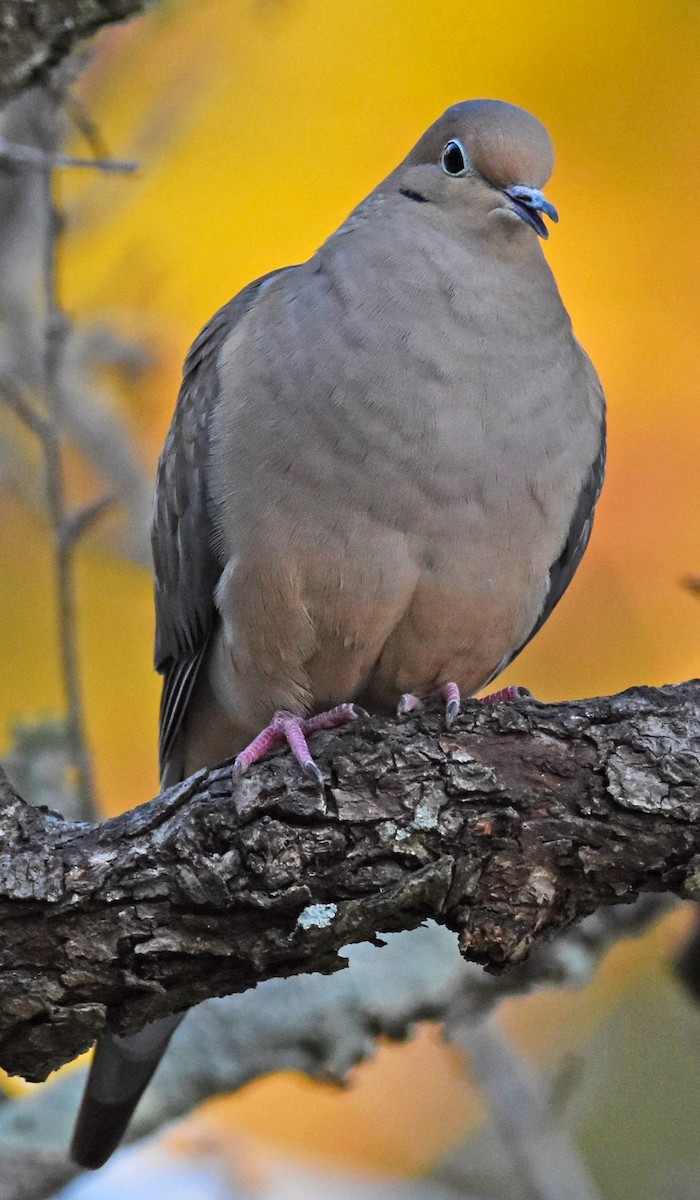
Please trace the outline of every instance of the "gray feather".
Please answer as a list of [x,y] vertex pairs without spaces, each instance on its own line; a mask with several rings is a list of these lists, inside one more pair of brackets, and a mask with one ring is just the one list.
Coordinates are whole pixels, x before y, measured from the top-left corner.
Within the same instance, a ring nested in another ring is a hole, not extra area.
[[561,553],[550,569],[549,577],[550,583],[543,607],[538,619],[528,637],[499,669],[498,674],[525,648],[543,626],[569,586],[585,552],[592,531],[595,508],[602,489],[606,458],[606,431],[603,408],[599,451],[591,466],[580,493],[567,538]]
[[156,482],[152,528],[156,610],[155,667],[164,677],[161,701],[159,753],[162,773],[172,752],[215,622],[214,591],[222,569],[213,544],[207,486],[210,414],[218,399],[220,389],[217,366],[219,351],[234,327],[253,302],[261,286],[279,270],[254,281],[215,314],[194,342],[186,359],[178,401],[160,459]]

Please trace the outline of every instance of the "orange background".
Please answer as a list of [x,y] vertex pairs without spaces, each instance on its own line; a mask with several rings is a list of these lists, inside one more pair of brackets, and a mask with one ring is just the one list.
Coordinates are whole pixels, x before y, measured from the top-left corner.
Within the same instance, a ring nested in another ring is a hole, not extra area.
[[[93,64],[78,86],[112,153],[141,162],[135,179],[65,172],[60,195],[69,220],[61,272],[64,302],[75,321],[105,319],[124,332],[144,337],[157,356],[153,372],[122,401],[139,453],[151,472],[170,416],[186,347],[212,312],[254,276],[309,255],[449,103],[476,95],[507,99],[534,111],[549,127],[557,152],[557,169],[547,190],[562,218],[546,248],[579,337],[599,370],[609,401],[609,469],[591,546],[571,590],[543,631],[501,681],[527,684],[542,700],[610,692],[638,683],[661,684],[700,674],[700,603],[679,581],[700,568],[697,531],[700,385],[697,197],[700,193],[700,8],[689,0],[589,0],[543,7],[510,0],[479,6],[455,0],[198,0],[160,5],[148,17],[100,35]],[[451,1053],[426,1032],[414,1044],[384,1051],[347,1097],[291,1080],[258,1083],[228,1104],[225,1121],[368,1163],[409,1170],[425,1164],[467,1125],[474,1110]],[[155,792],[158,682],[151,669],[152,616],[149,575],[107,553],[97,535],[81,547],[78,562],[80,637],[88,722],[101,800],[106,813],[129,807]],[[0,493],[4,683],[0,723],[61,706],[49,555],[45,534],[9,493]],[[522,1041],[548,1061],[584,1037],[639,980],[648,955],[676,935],[669,926],[652,944],[619,951],[592,989],[579,996],[543,996],[508,1006]],[[422,1082],[412,1111],[405,1109],[416,1077]]]

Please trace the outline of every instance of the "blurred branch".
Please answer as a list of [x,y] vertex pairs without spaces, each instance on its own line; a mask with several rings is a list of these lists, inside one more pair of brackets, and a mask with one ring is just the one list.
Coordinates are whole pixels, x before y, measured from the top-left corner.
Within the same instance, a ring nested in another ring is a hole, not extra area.
[[700,737],[700,682],[659,689],[635,689],[617,696],[549,706],[529,701],[487,709],[468,705],[457,729],[445,734],[438,717],[422,716],[403,722],[374,719],[330,739],[319,736],[326,788],[318,792],[286,755],[275,756],[240,781],[227,765],[194,776],[133,811],[95,826],[65,822],[30,808],[6,784],[0,831],[0,958],[5,980],[0,999],[0,1063],[8,1070],[37,1080],[87,1047],[106,1022],[122,1032],[216,994],[244,990],[266,978],[342,968],[341,948],[388,930],[411,929],[430,916],[458,933],[461,953],[496,972],[523,961],[536,943],[600,907],[634,899],[640,891],[695,895],[700,857],[700,759],[693,749]]
[[105,25],[122,21],[148,7],[148,0],[31,0],[0,0],[0,102],[4,101],[30,85],[44,80],[49,70],[67,57],[82,40],[93,35]]
[[[518,1053],[505,1034],[491,1022],[476,1028],[451,1027],[450,1036],[468,1053],[471,1075],[487,1103],[494,1126],[505,1149],[517,1182],[519,1200],[600,1200],[600,1194],[591,1179],[572,1138],[554,1112],[547,1083]],[[449,1172],[437,1171],[438,1178],[456,1182],[457,1166],[453,1158]],[[465,1182],[469,1183],[469,1170],[467,1166]]]
[[18,166],[44,170],[58,168],[89,168],[108,173],[134,173],[139,165],[133,160],[120,160],[94,157],[86,158],[57,153],[48,155],[35,147],[9,142],[0,136],[0,163],[7,163]]
[[[143,364],[143,355],[113,336],[92,329],[75,338],[58,299],[57,256],[63,220],[54,203],[54,170],[56,166],[93,166],[101,170],[131,171],[135,164],[106,158],[84,159],[58,152],[67,130],[63,109],[77,65],[69,62],[52,76],[50,87],[35,90],[7,107],[0,132],[0,301],[6,344],[0,347],[0,401],[38,441],[43,452],[44,486],[54,553],[61,660],[67,712],[66,734],[77,782],[78,816],[85,820],[94,817],[90,761],[86,743],[77,651],[74,572],[74,552],[80,539],[91,530],[100,516],[128,489],[133,504],[145,513],[151,491],[135,465],[121,427],[81,385],[86,366],[99,369],[110,361],[121,360],[126,371]],[[90,456],[98,461],[110,482],[121,471],[120,487],[70,511],[65,496],[63,459],[68,434],[80,444],[82,429],[89,429]],[[72,103],[73,116],[96,146],[100,137],[76,102]],[[25,495],[30,474],[33,496],[39,483],[33,463],[30,471],[19,473]],[[3,448],[3,476],[17,483],[18,471],[11,477],[6,464],[11,458]],[[7,443],[19,432],[9,423]]]
[[[308,975],[267,981],[246,994],[208,1000],[190,1012],[177,1033],[129,1127],[127,1141],[137,1141],[186,1114],[209,1096],[234,1092],[252,1080],[279,1071],[299,1071],[319,1081],[342,1082],[352,1067],[374,1055],[377,1038],[404,1039],[421,1019],[439,1020],[462,1036],[494,1008],[500,1000],[546,984],[582,986],[590,978],[602,954],[621,933],[640,932],[665,904],[661,897],[647,897],[631,907],[606,909],[549,943],[536,946],[528,961],[505,975],[492,976],[461,958],[454,935],[434,923],[407,933],[387,935],[385,946],[350,946],[347,952],[349,969],[330,976]],[[79,1068],[0,1110],[0,1200],[39,1200],[52,1194],[78,1170],[66,1161],[66,1149],[87,1073]],[[452,1165],[436,1171],[434,1180],[445,1184],[445,1194],[468,1199],[470,1181]]]
[[116,501],[116,497],[110,493],[106,493],[71,513],[67,513],[63,525],[62,546],[69,550],[86,534],[99,519]]
[[45,311],[44,316],[43,387],[46,414],[41,439],[44,455],[47,496],[53,539],[62,676],[67,708],[67,721],[72,760],[77,779],[77,789],[84,820],[95,814],[90,761],[85,732],[82,695],[78,663],[73,551],[75,543],[66,509],[63,470],[62,382],[64,350],[70,331],[70,325],[59,304],[57,281],[57,243],[62,220],[54,205],[52,167],[43,168],[41,193],[44,209],[43,287]]
[[48,431],[48,426],[43,416],[26,397],[13,380],[5,378],[0,378],[0,402],[4,403],[17,417],[27,429],[42,441],[46,439]]
[[80,133],[90,148],[94,158],[110,158],[99,127],[93,120],[83,101],[69,90],[66,90],[63,99],[64,110],[75,130]]
[[[0,118],[0,148],[10,148],[13,161],[0,157],[0,402],[39,438],[45,435],[45,314],[36,302],[44,292],[45,256],[41,249],[59,234],[61,225],[47,209],[44,179],[48,168],[74,159],[59,152],[69,130],[63,106],[97,154],[97,166],[132,167],[109,156],[95,127],[68,90],[80,64],[69,62],[53,75],[50,87],[28,91],[8,106]],[[80,325],[63,342],[56,392],[60,402],[62,433],[97,472],[129,519],[111,523],[106,536],[119,553],[150,567],[149,530],[152,489],[150,473],[139,460],[118,408],[120,388],[131,385],[150,366],[151,357],[143,347],[103,326]],[[3,425],[0,459],[1,479],[33,509],[46,516],[45,492],[33,456],[26,451],[19,426],[7,421]],[[95,166],[93,158],[74,161]]]

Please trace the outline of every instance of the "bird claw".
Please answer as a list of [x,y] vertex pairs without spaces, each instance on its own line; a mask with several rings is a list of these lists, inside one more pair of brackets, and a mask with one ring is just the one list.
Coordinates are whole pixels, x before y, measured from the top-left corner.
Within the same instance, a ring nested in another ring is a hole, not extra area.
[[[458,684],[449,682],[427,697],[427,701],[439,701],[445,703],[445,723],[447,730],[451,729],[460,712],[461,700]],[[533,693],[523,686],[509,686],[477,699],[479,704],[494,706],[501,703],[511,703],[524,699],[533,699]],[[425,702],[414,693],[405,693],[399,699],[396,710],[397,717],[402,717],[413,712],[419,711],[425,707]]]
[[324,781],[322,772],[318,767],[314,760],[310,758],[302,764],[302,769],[306,777],[320,786],[323,786]]
[[356,705],[348,703],[338,705],[327,711],[305,719],[285,710],[280,710],[274,714],[272,720],[234,760],[233,771],[236,776],[240,777],[272,748],[286,741],[293,755],[307,777],[319,785],[323,785],[323,775],[311,756],[306,738],[317,732],[334,728],[367,715],[365,710]]
[[533,693],[528,688],[521,686],[515,685],[506,687],[482,697],[478,698],[478,703],[490,706],[494,706],[501,703],[512,703],[522,699],[534,699]]
[[[458,685],[453,682],[449,682],[427,697],[428,701],[436,700],[445,704],[445,722],[447,730],[451,728],[459,713],[461,705],[461,699]],[[414,693],[405,693],[399,699],[396,710],[397,717],[402,717],[412,712],[419,711],[425,707],[425,702]]]
[[451,728],[459,713],[461,705],[461,698],[459,689],[457,684],[453,682],[449,682],[442,686],[436,696],[445,703],[445,723],[448,730]]
[[424,703],[419,697],[412,693],[406,693],[401,695],[396,708],[396,713],[397,717],[402,717],[416,711],[424,709]]

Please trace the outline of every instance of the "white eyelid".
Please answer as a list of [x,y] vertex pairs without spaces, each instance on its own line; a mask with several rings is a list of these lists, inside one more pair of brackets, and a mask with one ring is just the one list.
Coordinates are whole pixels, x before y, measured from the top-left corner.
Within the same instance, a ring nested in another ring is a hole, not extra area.
[[[469,159],[464,146],[460,139],[451,137],[442,150],[440,157],[440,164],[445,173],[454,178],[461,177],[467,174],[469,166]],[[462,157],[463,166],[459,171],[455,172],[448,169],[445,164],[446,157],[451,147],[456,147],[459,151]]]

